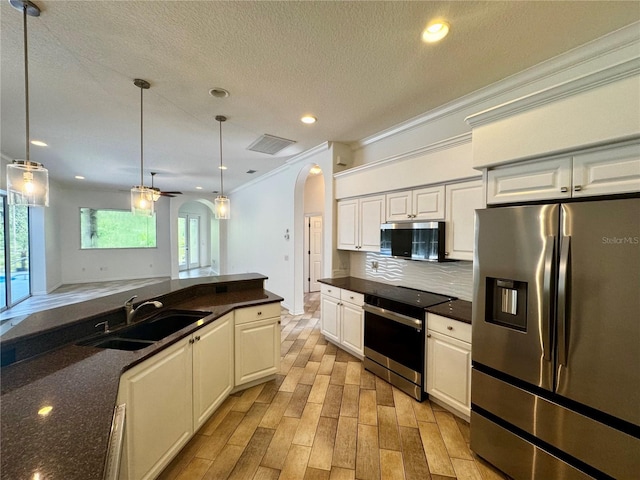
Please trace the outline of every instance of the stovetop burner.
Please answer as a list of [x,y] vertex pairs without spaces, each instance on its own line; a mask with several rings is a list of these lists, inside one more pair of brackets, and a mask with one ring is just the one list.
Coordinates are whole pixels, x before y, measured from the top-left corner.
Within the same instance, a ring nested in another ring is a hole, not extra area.
[[371,293],[365,295],[365,303],[396,312],[417,318],[424,318],[424,308],[431,306],[450,301],[456,298],[434,293],[401,286],[381,286]]

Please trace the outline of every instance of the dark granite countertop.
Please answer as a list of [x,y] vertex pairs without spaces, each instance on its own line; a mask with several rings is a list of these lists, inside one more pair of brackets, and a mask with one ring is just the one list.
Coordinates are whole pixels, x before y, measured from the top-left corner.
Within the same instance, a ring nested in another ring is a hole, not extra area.
[[[319,282],[329,285],[363,294],[382,295],[395,286],[379,282],[362,279],[355,277],[339,277],[337,278],[330,278],[320,279]],[[471,302],[463,300],[453,299],[453,300],[426,308],[427,311],[451,318],[460,321],[471,324]],[[405,287],[395,287],[400,289]]]
[[436,314],[466,323],[471,324],[472,322],[472,303],[464,300],[454,300],[449,302],[426,308],[427,312]]
[[[163,349],[236,308],[283,301],[281,297],[248,283],[247,288],[216,293],[211,285],[234,284],[233,276],[196,279],[182,283],[169,282],[169,290],[153,289],[160,295],[185,289],[190,295],[175,298],[171,308],[206,310],[212,313],[203,319],[202,326],[191,325],[146,348],[136,351],[122,351],[69,344],[54,350],[2,368],[1,400],[1,479],[28,480],[35,478],[59,480],[79,480],[102,479],[112,418],[118,392],[119,380],[121,373]],[[152,298],[148,290],[139,289],[134,292],[145,299]],[[44,406],[54,407],[48,415],[42,416],[37,413]],[[237,281],[254,279],[262,281],[266,277],[247,275]],[[94,304],[86,308],[94,315],[100,310]],[[128,293],[119,295],[126,301]],[[83,306],[78,304],[77,311],[82,312]]]

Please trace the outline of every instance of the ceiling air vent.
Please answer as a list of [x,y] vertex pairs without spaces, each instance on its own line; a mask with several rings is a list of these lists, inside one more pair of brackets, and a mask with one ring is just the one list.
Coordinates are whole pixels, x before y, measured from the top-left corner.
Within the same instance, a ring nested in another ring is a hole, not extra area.
[[256,173],[256,170],[251,169],[246,172],[248,174],[252,174]]
[[294,141],[266,134],[264,134],[251,144],[247,149],[253,151],[272,155],[297,142]]

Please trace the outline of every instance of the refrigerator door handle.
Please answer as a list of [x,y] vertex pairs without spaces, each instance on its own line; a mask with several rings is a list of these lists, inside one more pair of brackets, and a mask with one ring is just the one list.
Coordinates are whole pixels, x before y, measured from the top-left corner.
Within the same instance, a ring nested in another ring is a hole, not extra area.
[[545,243],[543,279],[543,297],[542,316],[541,329],[543,356],[544,360],[551,362],[552,358],[551,347],[552,343],[551,334],[552,330],[551,326],[553,316],[551,299],[553,286],[552,284],[554,271],[554,261],[556,236],[548,236]]
[[570,250],[571,236],[563,236],[560,253],[558,284],[558,361],[560,365],[567,366],[568,350],[567,325],[570,313],[568,311],[569,301],[570,261]]

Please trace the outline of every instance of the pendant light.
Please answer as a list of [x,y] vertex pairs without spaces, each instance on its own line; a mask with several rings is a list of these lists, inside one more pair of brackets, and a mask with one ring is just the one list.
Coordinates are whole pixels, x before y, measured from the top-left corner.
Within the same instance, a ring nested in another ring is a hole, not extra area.
[[131,210],[134,215],[145,216],[152,216],[154,213],[154,199],[153,201],[154,192],[152,188],[144,186],[143,178],[144,166],[144,150],[143,127],[143,91],[150,88],[149,82],[141,79],[134,79],[134,85],[140,89],[140,103],[141,107],[140,114],[140,136],[141,140],[140,147],[140,185],[132,187],[131,192]]
[[227,117],[219,115],[214,118],[219,122],[219,129],[220,161],[220,193],[215,200],[215,219],[230,219],[230,202],[228,197],[224,195],[223,186],[223,169],[222,142],[222,123],[226,121]]
[[10,0],[11,6],[23,12],[24,71],[25,95],[26,150],[24,160],[15,160],[7,166],[6,177],[9,205],[36,206],[49,206],[49,195],[48,172],[41,163],[30,161],[29,103],[29,91],[27,21],[27,16],[39,17],[40,13],[40,8],[29,0]]

